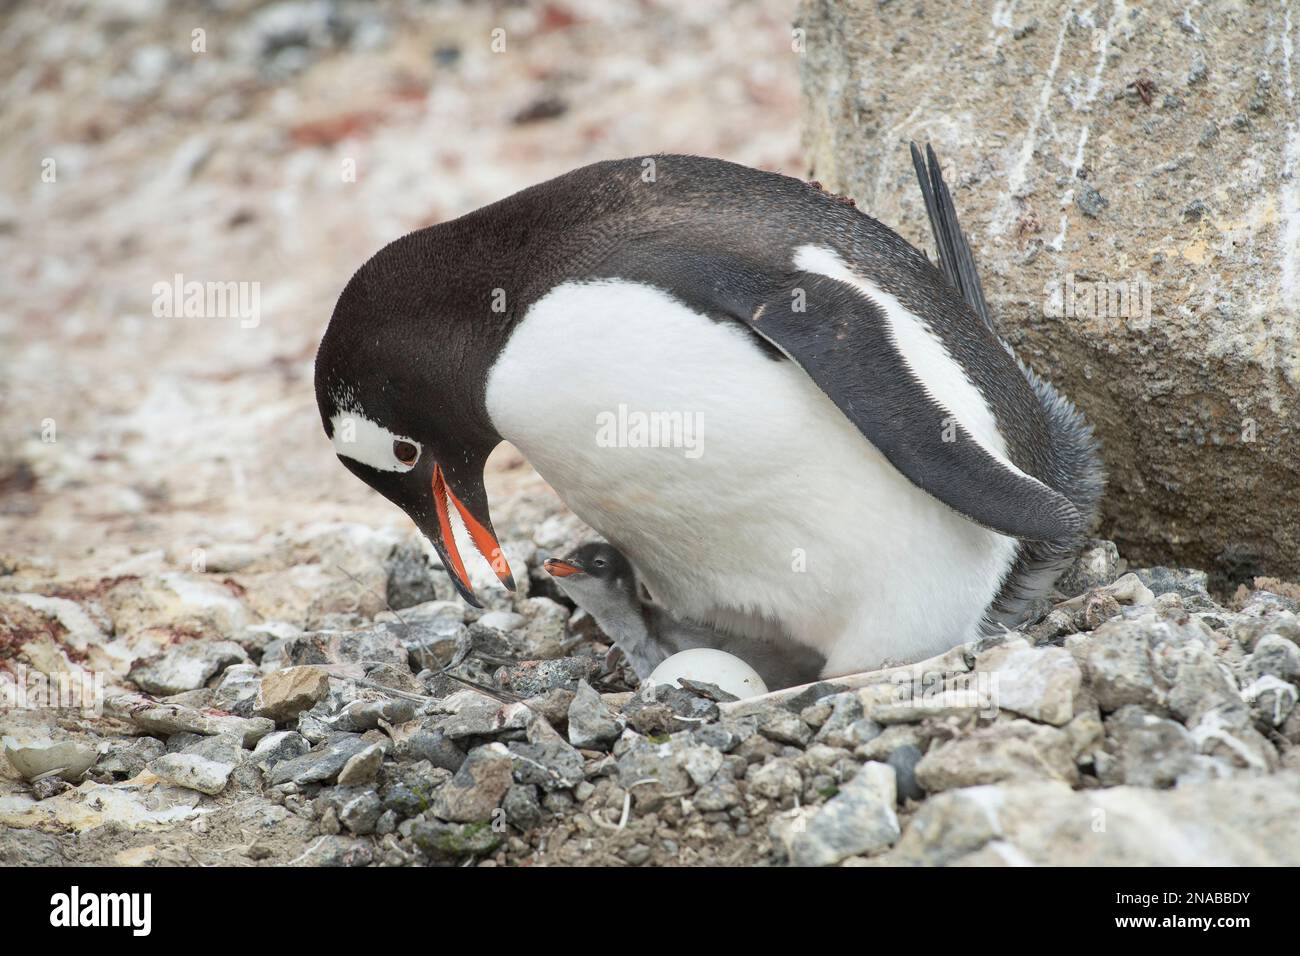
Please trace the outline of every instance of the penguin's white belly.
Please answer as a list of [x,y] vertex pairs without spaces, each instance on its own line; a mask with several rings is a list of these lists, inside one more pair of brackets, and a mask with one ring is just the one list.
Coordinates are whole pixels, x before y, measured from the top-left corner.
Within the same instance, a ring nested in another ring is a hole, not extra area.
[[676,615],[763,640],[789,637],[827,656],[827,677],[925,657],[973,638],[1015,555],[1015,540],[976,526],[915,487],[878,452],[794,363],[767,357],[741,328],[700,315],[660,290],[634,283],[606,280],[560,285],[530,309],[489,374],[487,409],[500,434],[519,448],[576,514],[629,556],[654,596]]

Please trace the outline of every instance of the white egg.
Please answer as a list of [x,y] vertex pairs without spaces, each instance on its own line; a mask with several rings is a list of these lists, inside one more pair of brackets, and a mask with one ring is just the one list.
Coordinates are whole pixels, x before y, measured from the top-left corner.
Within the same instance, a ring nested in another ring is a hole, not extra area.
[[742,659],[723,651],[710,648],[693,648],[672,655],[659,664],[647,678],[649,682],[660,684],[676,684],[680,678],[713,684],[725,691],[741,699],[768,693],[768,689],[759,674]]

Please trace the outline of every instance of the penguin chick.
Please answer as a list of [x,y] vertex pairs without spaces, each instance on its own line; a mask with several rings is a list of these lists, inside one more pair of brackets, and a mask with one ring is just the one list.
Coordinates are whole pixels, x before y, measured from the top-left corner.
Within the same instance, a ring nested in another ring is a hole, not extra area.
[[721,633],[702,626],[675,619],[659,605],[641,600],[635,568],[619,550],[608,544],[589,541],[563,558],[548,558],[543,565],[564,592],[591,615],[629,661],[638,678],[644,680],[657,665],[675,653],[692,648],[716,648],[741,658],[757,671],[771,690],[816,681],[826,661],[821,655],[805,647],[775,645]]

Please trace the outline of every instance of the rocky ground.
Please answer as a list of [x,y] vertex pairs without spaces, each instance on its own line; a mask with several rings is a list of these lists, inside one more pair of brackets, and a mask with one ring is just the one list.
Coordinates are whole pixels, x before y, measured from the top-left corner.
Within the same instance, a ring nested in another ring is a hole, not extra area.
[[[1300,708],[1300,587],[1269,580],[1216,600],[1199,572],[1158,568],[1127,570],[1108,541],[1090,547],[1036,623],[919,663],[738,702],[710,687],[636,689],[587,615],[564,604],[539,564],[586,536],[586,530],[544,500],[522,496],[501,529],[520,591],[514,597],[479,580],[489,606],[480,612],[454,599],[445,575],[416,538],[347,524],[324,525],[209,554],[204,570],[65,580],[27,566],[8,567],[0,611],[7,628],[0,661],[7,673],[108,671],[101,717],[70,710],[9,710],[5,720],[7,762],[0,770],[0,862],[273,865],[1025,864],[1300,864]],[[320,587],[328,568],[345,566],[351,586]]]

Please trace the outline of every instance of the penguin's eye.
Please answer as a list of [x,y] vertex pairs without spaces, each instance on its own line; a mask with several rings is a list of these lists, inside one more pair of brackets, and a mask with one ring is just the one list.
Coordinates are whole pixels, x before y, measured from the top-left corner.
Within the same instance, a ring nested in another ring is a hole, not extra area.
[[595,567],[599,568],[603,568],[606,566],[606,562],[604,559],[596,558],[593,563]]
[[397,460],[402,463],[408,465],[413,465],[418,458],[419,450],[413,443],[401,440],[395,440],[393,443],[393,453]]

